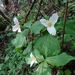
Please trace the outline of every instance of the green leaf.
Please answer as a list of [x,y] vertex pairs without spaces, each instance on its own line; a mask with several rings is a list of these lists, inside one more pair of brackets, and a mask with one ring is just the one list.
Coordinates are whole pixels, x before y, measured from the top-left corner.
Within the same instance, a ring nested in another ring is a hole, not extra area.
[[73,72],[75,75],[75,70]]
[[25,56],[25,60],[27,64],[30,64],[32,60],[31,59],[31,58],[27,56],[26,58]]
[[22,61],[18,62],[17,67],[18,69],[22,69],[23,65],[24,63],[25,65],[25,61],[21,60]]
[[20,56],[22,52],[21,48],[16,48],[16,50],[19,54],[20,52]]
[[49,34],[45,34],[45,35],[40,36],[42,37],[37,38],[35,42],[34,49],[40,50],[39,51],[40,53],[46,57],[49,56],[47,57],[51,56],[56,55],[60,52],[60,46],[59,42],[56,37],[53,36]]
[[46,59],[47,63],[51,64],[52,66],[56,66],[57,67],[66,65],[66,64],[72,60],[75,60],[75,58],[65,53],[63,53],[61,54],[56,56],[50,57],[49,57]]
[[64,40],[65,42],[69,42],[71,39],[71,38],[70,34],[65,34],[64,36]]
[[59,70],[59,75],[65,75],[63,71],[61,70]]
[[20,14],[21,15],[16,16],[19,18],[17,19],[22,19],[24,17],[25,13],[24,11],[20,11],[19,15]]
[[38,62],[40,62],[44,61],[44,57],[42,56],[38,50],[34,49],[34,53],[33,51],[35,57]]
[[0,66],[0,71],[2,69],[3,65],[3,63],[1,63]]
[[34,73],[33,75],[38,75],[36,74],[41,75],[51,75],[51,71],[46,62],[43,62],[43,64],[42,62]]
[[22,35],[27,36],[29,31],[29,29],[25,29],[22,33]]
[[22,26],[29,28],[30,29],[32,22],[33,21],[29,21]]
[[75,41],[70,42],[72,43],[72,47],[71,45],[72,51],[75,50]]
[[[66,22],[65,31],[66,34],[69,34],[75,37],[75,24],[73,20],[68,20],[67,18]],[[58,23],[57,22],[55,26],[56,28],[56,29],[61,31],[62,30],[62,26],[64,21],[61,17],[61,19]]]
[[5,61],[6,63],[9,59],[9,56],[7,55],[6,54]]
[[17,48],[19,48],[25,45],[26,43],[26,38],[22,33],[18,33],[20,34],[17,34],[15,39],[13,41],[12,39],[12,44]]
[[63,0],[63,3],[66,3],[66,0]]
[[71,75],[71,71],[68,69],[66,70],[65,71],[65,75]]
[[30,29],[32,33],[33,32],[35,34],[39,34],[42,28],[43,30],[44,26],[42,25],[41,25],[40,21],[36,21],[31,27]]
[[75,30],[71,29],[67,27],[65,29],[66,34],[70,34],[74,36],[75,38]]
[[30,42],[27,47],[23,52],[24,55],[28,54],[31,50],[32,48],[32,42]]
[[75,24],[73,20],[67,20],[66,25],[65,32],[68,34],[70,34],[74,36],[75,34]]

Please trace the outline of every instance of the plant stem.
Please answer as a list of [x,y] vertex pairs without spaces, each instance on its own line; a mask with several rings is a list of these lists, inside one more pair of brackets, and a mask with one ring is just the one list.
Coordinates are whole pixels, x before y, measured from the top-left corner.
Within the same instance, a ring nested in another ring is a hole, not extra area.
[[65,10],[64,21],[62,31],[62,43],[61,48],[63,52],[64,41],[64,37],[65,31],[66,21],[68,8],[68,0],[66,0]]

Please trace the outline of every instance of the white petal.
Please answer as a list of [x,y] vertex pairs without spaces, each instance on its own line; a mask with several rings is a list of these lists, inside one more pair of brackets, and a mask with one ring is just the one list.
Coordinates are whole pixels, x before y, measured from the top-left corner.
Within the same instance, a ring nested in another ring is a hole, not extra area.
[[58,14],[56,13],[54,13],[50,18],[49,20],[52,24],[53,25],[57,22],[58,18]]
[[56,35],[56,30],[53,25],[52,27],[48,27],[47,30],[50,34],[55,35]]
[[47,26],[48,20],[44,19],[40,19],[41,24],[45,26],[46,28]]
[[12,31],[14,31],[14,32],[18,30],[19,28],[18,29],[17,25],[16,25],[12,27]]
[[32,53],[30,55],[31,58],[34,57]]
[[13,19],[15,25],[18,24],[19,25],[18,19],[15,17]]
[[4,8],[4,5],[2,4],[0,4],[0,6]]
[[36,61],[31,61],[30,66],[31,67],[34,63]]
[[21,29],[19,27],[18,32],[21,32]]

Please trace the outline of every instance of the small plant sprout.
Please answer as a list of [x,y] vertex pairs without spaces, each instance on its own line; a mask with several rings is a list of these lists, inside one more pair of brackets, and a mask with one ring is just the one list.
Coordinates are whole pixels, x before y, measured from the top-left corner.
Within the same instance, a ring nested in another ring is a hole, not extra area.
[[54,13],[50,18],[49,20],[44,19],[40,19],[41,24],[45,26],[46,28],[47,26],[47,30],[50,34],[55,35],[56,35],[56,30],[54,26],[58,19],[58,14],[56,13]]
[[31,60],[30,67],[35,63],[37,63],[36,59],[32,53],[30,55]]
[[12,27],[12,31],[14,32],[19,31],[17,32],[21,32],[20,26],[17,18],[15,16],[13,19],[15,25]]

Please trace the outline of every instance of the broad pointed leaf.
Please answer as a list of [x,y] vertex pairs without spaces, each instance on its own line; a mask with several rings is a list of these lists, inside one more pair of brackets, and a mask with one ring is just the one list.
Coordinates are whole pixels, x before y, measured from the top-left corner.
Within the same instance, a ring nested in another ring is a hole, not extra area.
[[31,53],[32,46],[32,42],[30,42],[27,47],[23,52],[23,55],[27,55],[30,51]]
[[56,56],[50,57],[49,57],[46,59],[47,63],[51,64],[52,66],[56,66],[57,67],[66,65],[66,64],[72,60],[75,60],[75,57],[73,57],[65,53],[63,53],[61,54]]
[[15,39],[13,41],[12,39],[12,44],[17,48],[19,48],[25,45],[26,43],[26,38],[22,33],[18,33],[20,34],[17,34]]
[[33,32],[35,34],[39,34],[42,28],[43,30],[44,26],[40,24],[42,23],[38,22],[40,21],[36,21],[31,27],[30,29],[32,33]]
[[40,50],[39,51],[40,53],[46,57],[49,56],[57,55],[60,51],[60,46],[59,42],[56,37],[53,36],[49,34],[46,34],[36,39],[34,49]]

